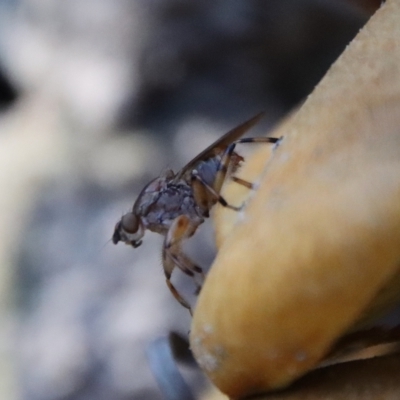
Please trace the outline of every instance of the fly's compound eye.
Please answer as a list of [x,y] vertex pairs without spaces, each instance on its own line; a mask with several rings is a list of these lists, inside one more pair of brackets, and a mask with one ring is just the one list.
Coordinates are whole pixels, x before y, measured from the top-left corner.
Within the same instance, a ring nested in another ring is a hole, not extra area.
[[121,226],[124,230],[125,231],[130,234],[134,234],[137,233],[139,226],[139,222],[137,216],[132,213],[128,213],[123,216],[121,220]]
[[124,215],[121,219],[116,225],[112,239],[113,243],[116,244],[120,241],[124,242],[126,244],[136,247],[140,246],[142,241],[140,240],[144,234],[144,228],[142,222],[138,216],[131,212]]
[[133,213],[128,213],[123,216],[121,220],[121,229],[124,235],[124,242],[131,245],[136,248],[142,243],[140,239],[144,236],[144,228],[140,218]]

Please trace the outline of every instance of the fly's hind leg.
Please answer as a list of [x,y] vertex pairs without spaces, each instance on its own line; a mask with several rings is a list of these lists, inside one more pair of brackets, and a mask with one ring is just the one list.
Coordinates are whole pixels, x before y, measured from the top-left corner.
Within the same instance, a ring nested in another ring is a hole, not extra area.
[[[174,220],[166,235],[164,242],[162,256],[163,266],[167,284],[175,299],[192,314],[191,308],[189,304],[179,293],[170,280],[173,269],[177,267],[183,272],[189,276],[195,278],[196,273],[204,277],[202,269],[192,261],[182,252],[181,245],[183,240],[193,235],[202,220],[196,220],[194,221],[185,215],[181,215]],[[197,291],[200,291],[201,285],[195,281],[197,286]]]
[[250,182],[241,178],[235,176],[231,176],[230,179],[235,182],[251,190],[253,190],[257,188],[257,184],[253,183]]
[[[192,186],[194,189],[195,197],[198,203],[202,205],[203,208],[207,209],[208,201],[208,196],[204,196],[200,187],[202,187],[217,201],[223,206],[239,212],[242,208],[242,206],[237,207],[229,204],[220,193],[227,174],[234,150],[237,144],[244,143],[270,143],[275,144],[281,139],[269,137],[260,137],[258,138],[245,138],[237,140],[228,146],[225,150],[218,165],[215,179],[212,186],[207,183],[195,170],[192,173]],[[256,185],[243,179],[236,177],[232,177],[233,181],[250,189],[255,189]]]
[[223,206],[231,209],[236,211],[240,211],[242,206],[238,207],[229,204],[222,195],[206,182],[194,171],[192,173],[192,181],[196,181],[200,183],[208,192],[211,196]]
[[[234,150],[237,144],[248,143],[268,143],[275,144],[281,139],[270,137],[258,137],[256,138],[244,138],[237,140],[228,146],[224,152],[220,161],[218,165],[217,172],[213,186],[214,190],[219,194],[225,179]],[[244,186],[250,189],[254,189],[255,185],[251,183],[240,178],[232,177],[235,182]]]

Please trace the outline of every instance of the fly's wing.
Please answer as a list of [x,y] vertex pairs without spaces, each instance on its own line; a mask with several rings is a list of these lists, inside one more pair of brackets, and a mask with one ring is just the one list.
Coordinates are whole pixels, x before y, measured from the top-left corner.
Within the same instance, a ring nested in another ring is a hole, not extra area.
[[252,127],[259,122],[259,121],[263,116],[265,112],[261,112],[250,119],[229,131],[224,135],[200,153],[178,172],[175,178],[177,180],[181,179],[184,174],[188,171],[191,171],[199,161],[203,161],[218,154],[222,152],[233,142],[238,139],[248,131]]

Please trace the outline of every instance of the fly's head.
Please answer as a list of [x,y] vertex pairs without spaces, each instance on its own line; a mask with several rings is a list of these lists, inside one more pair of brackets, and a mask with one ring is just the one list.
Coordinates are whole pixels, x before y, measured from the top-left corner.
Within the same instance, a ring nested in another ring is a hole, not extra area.
[[145,230],[142,222],[140,217],[133,212],[130,212],[122,216],[121,220],[116,224],[112,238],[112,243],[116,244],[120,241],[124,242],[125,244],[133,246],[135,248],[139,247],[142,243],[141,239],[144,235]]
[[131,211],[122,216],[121,220],[115,225],[114,232],[112,238],[112,242],[116,244],[121,241],[135,248],[141,245],[145,230],[147,226],[145,221],[151,211],[152,208],[157,208],[156,205],[158,200],[162,194],[170,180],[174,178],[175,175],[172,170],[166,170],[158,177],[149,182],[142,190],[137,198]]

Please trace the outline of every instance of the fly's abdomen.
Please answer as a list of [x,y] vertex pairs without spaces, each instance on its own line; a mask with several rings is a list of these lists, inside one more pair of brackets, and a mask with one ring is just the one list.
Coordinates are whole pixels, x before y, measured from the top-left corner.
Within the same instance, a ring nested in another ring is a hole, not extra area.
[[[196,168],[198,174],[209,186],[214,187],[214,183],[217,175],[218,170],[220,167],[221,156],[218,155],[207,160],[199,163]],[[243,158],[235,152],[233,152],[230,157],[229,164],[224,166],[227,170],[229,174],[235,172]]]

